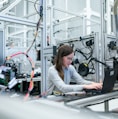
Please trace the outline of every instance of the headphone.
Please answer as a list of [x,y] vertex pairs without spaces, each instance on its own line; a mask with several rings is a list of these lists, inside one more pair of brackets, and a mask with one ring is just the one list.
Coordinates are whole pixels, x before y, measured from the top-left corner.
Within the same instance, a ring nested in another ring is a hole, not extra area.
[[83,76],[87,76],[89,73],[89,69],[88,64],[84,63],[81,63],[78,68],[78,73]]

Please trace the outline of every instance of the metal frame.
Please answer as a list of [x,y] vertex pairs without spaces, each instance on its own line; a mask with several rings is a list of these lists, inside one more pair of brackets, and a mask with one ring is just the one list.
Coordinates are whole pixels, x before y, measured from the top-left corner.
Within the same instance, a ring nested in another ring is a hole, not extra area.
[[[101,55],[99,51],[101,48],[99,45],[100,43],[99,37],[99,33],[95,33],[94,36],[94,43],[95,47],[94,54],[96,58],[100,61],[101,59]],[[101,79],[100,73],[101,75],[100,68],[101,64],[100,64],[97,62],[95,62],[96,78],[96,82],[100,82],[100,77]]]
[[11,9],[18,4],[20,4],[18,3],[22,1],[21,0],[17,0],[10,5],[4,10],[0,12],[0,14],[5,14],[6,13]]
[[114,92],[113,92],[101,95],[94,96],[80,99],[73,101],[65,103],[65,105],[71,107],[75,108],[86,107],[91,105],[95,105],[100,103],[104,103],[104,108],[105,112],[108,112],[109,110],[109,101],[113,99],[118,98],[118,91]]
[[29,20],[24,19],[11,16],[5,15],[1,15],[0,13],[0,20],[3,21],[10,22],[18,24],[26,25],[35,27],[36,26],[36,22]]
[[0,65],[3,65],[5,58],[5,46],[4,48],[5,44],[4,35],[4,30],[2,29],[0,29],[0,48],[1,46],[0,55]]
[[47,35],[47,31],[46,16],[47,16],[46,11],[46,0],[42,0],[43,8],[43,27],[41,37],[42,35],[41,48],[41,72],[42,70],[41,75],[41,80],[42,78],[41,87],[41,92],[45,92],[47,89],[46,90],[47,80],[47,76],[46,78],[47,70],[47,57],[44,56],[44,48],[46,48],[47,44],[46,45],[47,41],[46,43]]
[[[94,40],[94,50],[93,55],[97,60],[101,61],[101,55],[102,55],[100,51],[101,47],[100,45],[99,45],[101,41],[100,42],[99,33],[92,33],[94,34],[87,35],[81,38],[84,40],[85,40],[93,38]],[[95,62],[95,66],[96,76],[96,82],[100,82],[101,76],[101,69],[100,71],[101,64],[97,62]]]

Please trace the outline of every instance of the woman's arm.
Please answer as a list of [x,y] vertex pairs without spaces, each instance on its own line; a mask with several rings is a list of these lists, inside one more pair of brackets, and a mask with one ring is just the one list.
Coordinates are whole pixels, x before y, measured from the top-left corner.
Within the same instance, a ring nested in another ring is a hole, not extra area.
[[60,77],[58,74],[59,73],[55,70],[57,69],[51,68],[50,68],[48,72],[48,80],[53,83],[53,85],[57,87],[58,89],[59,90],[64,93],[76,91],[82,91],[84,86],[85,85],[73,85],[65,84],[65,83]]
[[83,89],[102,89],[102,83],[98,83],[90,81],[88,81],[84,79],[79,75],[81,74],[78,74],[74,67],[71,65],[72,77],[74,80],[75,78],[75,81],[79,84],[85,85],[83,87]]
[[76,68],[75,70],[74,66],[70,65],[69,69],[70,68],[71,75],[73,80],[74,79],[76,82],[76,83],[84,85],[82,84],[89,84],[94,83],[92,81],[88,81],[83,78],[78,72],[77,74]]
[[[100,83],[99,85],[96,83],[84,80],[84,83],[83,81],[79,81],[81,82],[81,85],[73,85],[65,84],[65,83],[60,77],[58,74],[58,73],[55,68],[50,68],[48,72],[48,79],[50,83],[53,83],[50,85],[56,86],[57,89],[63,93],[72,92],[78,91],[82,91],[84,89],[97,89],[102,87]],[[82,80],[84,79],[79,79]]]

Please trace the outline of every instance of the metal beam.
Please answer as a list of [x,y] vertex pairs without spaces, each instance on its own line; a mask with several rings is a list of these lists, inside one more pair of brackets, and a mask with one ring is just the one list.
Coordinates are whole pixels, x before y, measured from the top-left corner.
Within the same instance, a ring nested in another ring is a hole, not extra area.
[[35,27],[36,26],[36,22],[29,20],[16,17],[5,15],[0,15],[0,20],[3,21],[10,22],[18,24],[26,25]]
[[10,11],[8,10],[10,10],[14,7],[20,2],[22,1],[20,0],[16,0],[16,1],[9,5],[5,10],[1,11],[0,15],[1,14],[4,14],[8,12]]
[[29,28],[25,29],[13,32],[13,33],[8,34],[8,37],[12,37],[12,36],[21,34],[25,32],[31,31],[32,30],[33,32],[33,28],[31,29],[27,29]]
[[[76,16],[77,17],[83,18],[84,17],[80,15],[69,11],[58,8],[54,6],[53,5],[53,9],[58,11],[72,15]],[[50,7],[49,5],[48,7]]]
[[118,91],[114,91],[116,92],[113,92],[101,95],[92,96],[84,98],[79,99],[74,101],[72,101],[65,103],[67,106],[71,106],[76,108],[77,107],[86,107],[92,105],[98,104],[99,103],[103,103],[101,102],[105,103],[103,102],[108,101],[112,99],[118,98]]
[[44,51],[44,56],[48,57],[46,56],[52,56],[56,55],[56,46],[48,46],[43,49]]

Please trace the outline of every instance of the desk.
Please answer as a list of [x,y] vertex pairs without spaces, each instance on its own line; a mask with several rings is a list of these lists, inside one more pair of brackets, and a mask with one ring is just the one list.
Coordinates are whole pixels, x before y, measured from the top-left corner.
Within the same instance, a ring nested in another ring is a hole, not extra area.
[[94,96],[81,99],[69,102],[65,103],[65,105],[71,107],[75,108],[86,107],[92,105],[99,104],[97,103],[102,103],[103,101],[104,105],[104,108],[106,112],[109,111],[109,100],[111,100],[117,98],[118,98],[118,91],[114,91],[116,92],[113,92],[105,94]]

